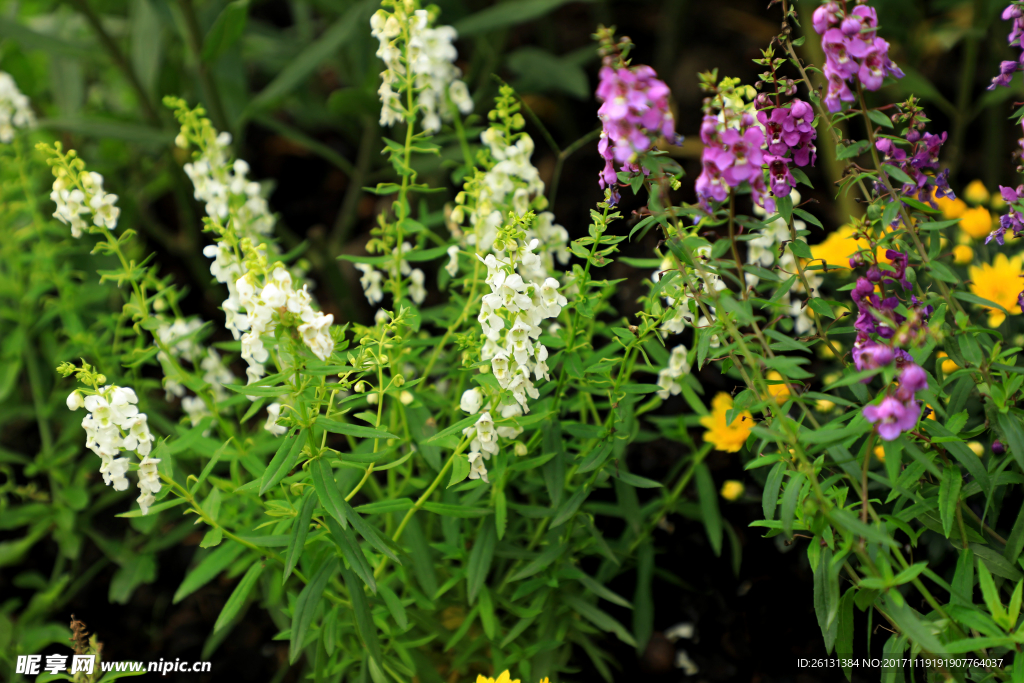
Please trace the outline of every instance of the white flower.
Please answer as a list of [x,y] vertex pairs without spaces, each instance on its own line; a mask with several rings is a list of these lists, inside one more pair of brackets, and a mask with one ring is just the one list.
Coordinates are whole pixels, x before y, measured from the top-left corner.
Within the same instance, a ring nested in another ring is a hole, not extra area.
[[462,395],[460,402],[460,409],[470,414],[476,414],[481,408],[483,399],[479,389],[474,388],[465,391]]
[[148,423],[147,416],[143,413],[139,413],[122,427],[129,433],[124,439],[124,447],[129,450],[133,450],[140,455],[145,456],[151,452],[153,439],[148,427]]
[[382,284],[384,277],[383,273],[374,269],[371,264],[357,263],[354,266],[364,274],[360,278],[360,282],[369,303],[376,304],[383,300],[383,296]]
[[400,402],[404,405],[408,405],[412,403],[415,399],[412,393],[408,391],[401,391],[399,398]]
[[67,406],[70,410],[74,411],[79,408],[84,407],[85,403],[83,397],[79,391],[75,390],[67,397]]
[[334,351],[334,341],[330,334],[330,326],[333,322],[333,315],[317,312],[310,321],[299,326],[298,330],[304,342],[320,360],[326,361]]
[[29,128],[35,126],[35,116],[30,106],[29,100],[18,88],[14,80],[8,73],[0,71],[0,142],[7,144],[12,142],[15,132],[15,128]]
[[494,423],[489,412],[483,412],[480,416],[475,425],[477,435],[481,442],[487,443],[496,439],[496,434],[494,430]]
[[484,464],[482,454],[478,452],[471,452],[469,455],[470,468],[469,479],[481,479],[486,482],[489,483],[487,476],[488,472]]
[[125,475],[129,468],[129,460],[126,458],[117,458],[104,461],[100,469],[105,484],[111,486],[118,491],[123,491],[127,490],[129,486],[129,482]]
[[148,514],[149,507],[153,505],[155,501],[155,494],[159,492],[162,487],[156,465],[161,460],[145,457],[140,464],[138,474],[139,478],[138,487],[142,492],[137,501],[140,505],[141,510],[143,515]]
[[411,283],[409,289],[410,296],[416,304],[422,304],[426,297],[427,292],[424,286],[424,281],[425,277],[423,271],[417,268],[411,271],[410,276]]
[[281,410],[281,403],[275,402],[267,406],[268,419],[265,424],[265,429],[276,436],[281,436],[287,432],[288,428],[278,422]]
[[452,245],[446,250],[450,260],[448,264],[446,264],[445,269],[451,277],[455,277],[458,271],[458,261],[459,247],[456,245]]

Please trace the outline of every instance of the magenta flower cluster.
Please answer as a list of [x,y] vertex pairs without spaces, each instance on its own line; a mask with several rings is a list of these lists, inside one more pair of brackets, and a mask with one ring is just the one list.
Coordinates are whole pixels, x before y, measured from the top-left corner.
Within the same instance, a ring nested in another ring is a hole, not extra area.
[[764,157],[764,162],[768,168],[772,193],[779,198],[789,195],[795,183],[789,167],[791,162],[801,167],[814,164],[816,157],[814,115],[811,105],[799,99],[794,99],[788,107],[772,105],[767,95],[759,95],[756,102],[758,110],[757,119],[764,128],[767,146],[767,153]]
[[911,363],[904,366],[899,376],[898,387],[894,395],[887,396],[877,405],[868,405],[863,408],[863,416],[871,423],[875,425],[879,435],[884,441],[894,441],[902,433],[913,429],[921,415],[921,407],[914,396],[917,392],[928,388],[926,372],[919,366]]
[[[888,249],[885,256],[891,261],[893,270],[882,271],[877,265],[872,265],[865,276],[858,279],[851,296],[858,309],[858,316],[854,325],[858,335],[852,351],[855,367],[860,371],[884,367],[894,363],[900,368],[899,385],[894,395],[889,395],[878,404],[865,406],[863,412],[866,419],[875,425],[882,439],[891,441],[915,426],[922,410],[915,397],[916,393],[928,387],[926,374],[901,345],[919,343],[924,334],[928,317],[933,311],[932,306],[922,307],[916,297],[911,297],[907,306],[912,316],[910,320],[895,312],[901,301],[894,295],[881,299],[875,291],[876,284],[888,280],[899,284],[904,291],[911,288],[906,276],[908,255]],[[876,335],[884,341],[875,340],[871,335]]]
[[774,200],[767,194],[763,170],[765,162],[765,136],[751,112],[744,112],[726,119],[725,128],[721,129],[722,123],[717,116],[709,114],[704,117],[701,129],[701,137],[704,147],[702,154],[702,171],[695,184],[698,199],[704,211],[711,212],[710,201],[722,202],[728,197],[730,189],[739,187],[744,181],[749,183],[754,203],[771,212],[775,210]]
[[1000,224],[986,239],[986,244],[994,240],[1000,245],[1004,244],[1006,231],[1011,231],[1014,237],[1019,237],[1024,228],[1024,216],[1014,204],[1019,201],[1024,199],[1024,184],[1014,188],[999,186],[1002,197],[1009,206],[1009,212],[1000,218]]
[[878,90],[887,74],[900,79],[905,75],[889,57],[889,43],[877,35],[877,14],[874,8],[859,4],[846,14],[837,2],[833,1],[819,7],[813,14],[812,21],[815,31],[822,36],[822,48],[826,56],[824,72],[828,85],[825,103],[831,113],[842,110],[842,102],[853,102],[855,98],[849,84],[858,81],[868,90]]
[[597,113],[604,127],[597,147],[606,164],[598,177],[602,189],[611,188],[611,203],[615,204],[619,201],[617,171],[636,172],[640,170],[637,160],[638,155],[650,149],[660,135],[676,143],[674,122],[668,103],[669,90],[665,83],[658,79],[655,70],[645,65],[617,68],[607,65],[600,70],[600,81],[595,95],[602,104]]
[[[1013,21],[1011,30],[1008,36],[1008,44],[1024,49],[1021,40],[1024,35],[1024,7],[1015,3],[1006,7],[1002,14],[1002,20]],[[1015,73],[1024,69],[1024,51],[1022,51],[1018,59],[1001,62],[999,75],[993,79],[988,89],[993,90],[1000,86],[1009,86]]]
[[[876,139],[875,147],[884,155],[883,162],[898,168],[915,181],[903,184],[901,194],[934,205],[933,196],[939,196],[954,199],[955,195],[948,184],[948,169],[934,175],[927,174],[925,170],[938,171],[940,150],[947,138],[947,133],[943,132],[939,135],[921,131],[915,127],[909,127],[902,141],[888,137]],[[875,188],[880,194],[885,192],[884,187],[879,181]]]

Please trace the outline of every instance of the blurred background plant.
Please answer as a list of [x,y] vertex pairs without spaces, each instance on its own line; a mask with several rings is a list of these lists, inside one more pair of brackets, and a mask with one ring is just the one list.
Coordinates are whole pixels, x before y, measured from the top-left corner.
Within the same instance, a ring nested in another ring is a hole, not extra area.
[[[32,139],[58,139],[78,150],[121,196],[122,222],[140,232],[139,254],[160,252],[162,273],[186,287],[183,307],[208,319],[219,315],[202,252],[201,211],[181,166],[186,156],[173,145],[178,126],[160,101],[168,93],[205,106],[215,126],[233,134],[237,155],[250,161],[253,177],[272,186],[269,198],[286,249],[308,244],[305,253],[323,308],[338,320],[368,322],[373,314],[361,295],[357,271],[334,260],[334,253],[361,253],[382,203],[364,188],[396,177],[383,156],[377,90],[381,68],[368,27],[376,2],[335,0],[196,2],[192,0],[69,1],[0,3],[0,68],[10,73],[31,101],[40,123]],[[80,414],[67,412],[52,370],[60,361],[82,357],[118,365],[100,332],[119,314],[117,293],[88,276],[105,265],[49,220],[49,173],[29,142],[3,146],[0,260],[0,507],[0,667],[13,651],[37,651],[68,639],[67,612],[76,611],[99,634],[114,659],[132,659],[138,651],[200,659],[215,651],[251,681],[289,675],[286,646],[267,645],[277,627],[259,616],[226,639],[205,639],[232,585],[210,585],[177,606],[170,603],[201,536],[182,526],[173,535],[149,536],[158,518],[113,519],[108,511],[126,496],[99,486],[92,461],[80,462]],[[439,1],[444,19],[458,30],[459,63],[479,113],[489,109],[501,78],[513,85],[529,107],[527,127],[538,146],[534,157],[557,217],[574,238],[586,234],[588,209],[601,198],[595,181],[601,162],[594,145],[575,145],[597,126],[593,93],[599,61],[590,35],[598,24],[615,25],[634,40],[636,60],[654,66],[671,90],[678,131],[689,138],[671,151],[693,179],[699,171],[700,92],[696,73],[713,68],[751,84],[759,70],[751,61],[779,30],[759,0],[706,3],[684,0],[650,2],[523,0],[502,3]],[[809,566],[745,529],[760,516],[760,497],[729,484],[744,477],[741,461],[716,451],[656,531],[660,558],[611,585],[626,596],[643,587],[658,599],[656,626],[646,648],[617,652],[624,665],[636,656],[654,673],[674,670],[679,621],[702,621],[705,654],[688,649],[710,679],[791,672],[790,653],[812,654],[821,648],[811,602]],[[880,23],[906,76],[884,93],[888,101],[919,96],[937,128],[951,131],[945,161],[957,190],[977,178],[990,192],[1013,177],[1014,128],[1007,117],[1023,89],[1018,78],[1011,87],[985,91],[1000,62],[1013,56],[997,18],[1004,4],[990,0],[878,1]],[[700,441],[699,414],[665,419],[663,432],[633,446],[634,471],[657,480],[678,472],[675,441]],[[851,198],[834,204],[827,188],[841,176],[828,135],[819,135],[821,165],[809,173],[827,232],[861,211]],[[420,156],[418,171],[433,186],[455,187],[465,169],[457,139],[441,137],[439,157]],[[614,302],[623,314],[632,313],[643,286],[635,276],[619,285]],[[767,635],[761,630],[797,605],[811,628],[788,624]],[[963,193],[973,220],[984,226],[991,198]],[[722,383],[716,370],[693,373],[711,397]],[[625,255],[650,256],[654,234],[623,247]],[[801,47],[808,61],[823,62],[815,39]],[[983,245],[967,242],[984,263],[995,260]],[[785,646],[785,661],[753,653]],[[940,538],[926,550],[938,563],[944,554]],[[642,204],[624,192],[623,215]],[[620,534],[619,521],[605,516],[608,533]],[[786,566],[785,572],[764,569],[766,558]],[[798,4],[805,17],[818,3],[803,0]],[[813,231],[809,243],[825,242],[824,233]],[[247,648],[256,646],[263,657],[254,662]],[[628,623],[630,613],[608,611]]]

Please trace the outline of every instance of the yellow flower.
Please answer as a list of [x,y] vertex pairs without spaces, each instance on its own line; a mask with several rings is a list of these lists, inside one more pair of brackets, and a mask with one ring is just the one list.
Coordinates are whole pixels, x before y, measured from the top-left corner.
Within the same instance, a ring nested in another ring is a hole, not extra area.
[[987,204],[992,196],[981,180],[977,179],[973,181],[963,190],[962,195],[967,201],[973,204]]
[[819,412],[825,413],[829,413],[834,409],[836,404],[834,402],[827,399],[818,399],[816,402],[816,407]]
[[[1017,256],[1010,260],[1004,253],[998,253],[992,264],[983,264],[979,266],[971,266],[968,271],[971,280],[970,291],[975,295],[1001,305],[1012,314],[1018,315],[1021,311],[1017,303],[1017,296],[1021,289],[1022,256]],[[990,327],[997,327],[1002,324],[1006,316],[1001,310],[986,306],[989,315],[988,323]]]
[[879,461],[884,462],[885,458],[885,452],[883,446],[880,445],[875,447],[874,454]]
[[721,490],[722,497],[730,501],[734,501],[742,496],[745,488],[742,482],[734,480],[728,480],[723,483]]
[[860,249],[869,249],[869,244],[864,240],[857,240],[854,236],[854,227],[846,225],[828,235],[824,242],[810,247],[811,252],[814,259],[822,259],[831,266],[836,266],[849,269],[849,258]]
[[945,375],[949,375],[959,369],[959,367],[953,360],[949,359],[946,352],[940,351],[936,354],[940,358],[947,358],[947,360],[943,360],[941,364],[942,371]]
[[520,679],[510,679],[510,671],[506,670],[500,674],[497,679],[489,677],[485,677],[479,674],[476,683],[520,683]]
[[734,417],[731,424],[726,425],[726,415],[733,405],[733,398],[725,392],[719,392],[712,401],[712,413],[700,419],[700,423],[708,429],[704,434],[704,441],[712,444],[719,450],[727,452],[738,452],[744,444],[753,426],[753,419],[749,411],[744,411]]
[[958,198],[953,200],[943,197],[935,197],[935,201],[943,213],[944,218],[949,219],[953,219],[961,217],[968,208],[967,204],[962,200]]
[[995,193],[992,197],[991,203],[990,205],[992,209],[998,211],[1002,209],[1006,206],[1006,203],[1001,194],[1002,193]]
[[981,443],[976,441],[968,442],[968,446],[970,449],[976,456],[981,457],[985,454],[985,448]]
[[974,255],[973,249],[969,246],[960,244],[953,248],[953,259],[955,264],[960,265],[965,265],[970,263],[973,261]]
[[[787,385],[783,383],[777,384],[768,384],[768,393],[776,398],[777,401],[782,402],[790,395],[790,393]],[[766,376],[767,380],[782,382],[783,378],[779,372],[772,370]]]
[[961,217],[960,225],[960,229],[975,239],[981,239],[987,237],[993,229],[992,215],[987,208],[978,206],[965,211]]

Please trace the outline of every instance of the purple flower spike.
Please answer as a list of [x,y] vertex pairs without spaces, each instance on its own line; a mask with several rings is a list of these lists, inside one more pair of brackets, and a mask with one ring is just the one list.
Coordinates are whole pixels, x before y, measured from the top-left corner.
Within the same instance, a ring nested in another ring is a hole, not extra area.
[[630,68],[616,68],[606,65],[600,70],[600,81],[595,95],[602,104],[597,114],[603,126],[598,149],[606,164],[598,176],[601,189],[611,188],[611,204],[618,203],[617,171],[636,172],[641,170],[637,163],[639,155],[651,149],[655,140],[662,136],[674,143],[681,141],[675,133],[674,120],[668,106],[669,89],[649,66],[641,65]]
[[[891,347],[872,341],[867,341],[861,344],[859,339],[853,349],[852,354],[856,368],[860,371],[882,367],[891,364],[894,358],[894,353]],[[865,382],[870,381],[868,378]]]
[[868,90],[879,90],[886,75],[901,79],[904,75],[889,56],[889,43],[877,35],[877,14],[874,8],[859,4],[846,15],[837,2],[830,2],[819,7],[813,14],[812,24],[816,32],[822,36],[822,48],[826,56],[824,73],[828,83],[828,91],[825,98],[826,105],[832,113],[842,110],[842,102],[852,102],[854,98],[847,81],[857,80]]
[[899,437],[902,432],[911,430],[916,424],[921,412],[920,407],[914,400],[905,404],[894,397],[887,397],[878,405],[868,405],[863,408],[863,415],[870,423],[875,424],[879,435],[884,441],[892,441]]
[[[1022,47],[1021,39],[1024,34],[1024,13],[1020,6],[1011,4],[1002,12],[1002,20],[1013,22],[1008,38],[1008,42],[1011,46]],[[1016,71],[1024,69],[1024,52],[1017,61],[1001,61],[999,75],[992,79],[992,83],[987,89],[993,90],[1001,86],[1009,86]]]

